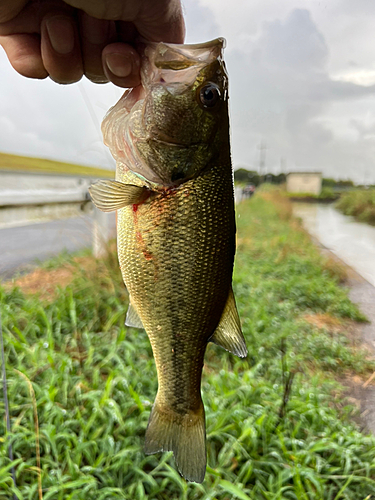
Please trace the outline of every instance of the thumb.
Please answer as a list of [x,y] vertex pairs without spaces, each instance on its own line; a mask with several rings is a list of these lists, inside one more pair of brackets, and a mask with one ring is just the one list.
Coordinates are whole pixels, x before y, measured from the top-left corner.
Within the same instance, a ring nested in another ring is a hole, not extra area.
[[11,20],[18,15],[26,4],[27,4],[28,0],[6,0],[1,2],[0,3],[0,23],[4,23]]

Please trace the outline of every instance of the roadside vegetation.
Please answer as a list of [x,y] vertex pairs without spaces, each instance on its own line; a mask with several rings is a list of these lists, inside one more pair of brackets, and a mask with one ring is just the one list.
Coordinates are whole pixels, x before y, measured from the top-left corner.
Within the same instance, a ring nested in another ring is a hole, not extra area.
[[285,195],[289,198],[293,200],[300,201],[308,200],[309,201],[317,201],[317,202],[321,201],[325,202],[330,201],[334,201],[338,199],[340,195],[339,193],[334,191],[332,188],[323,186],[323,187],[319,195],[317,195],[310,193],[306,193],[300,192],[296,193],[290,192],[285,192]]
[[346,215],[354,216],[360,221],[375,225],[375,189],[363,189],[359,190],[355,190],[342,194],[342,195],[335,206]]
[[[375,364],[354,334],[357,323],[366,320],[348,298],[344,286],[345,272],[333,262],[323,258],[292,215],[290,202],[276,191],[261,191],[237,208],[238,246],[234,277],[234,289],[249,353],[247,359],[238,359],[211,343],[207,350],[202,385],[207,427],[208,469],[203,485],[187,484],[176,471],[171,453],[145,456],[142,449],[149,414],[157,388],[156,371],[149,342],[144,331],[123,326],[128,300],[119,272],[114,250],[103,263],[87,255],[75,259],[66,257],[39,270],[40,287],[32,286],[27,292],[16,286],[8,286],[0,291],[12,433],[6,436],[5,419],[0,420],[0,500],[9,500],[13,492],[18,499],[37,500],[191,499],[292,500],[370,500],[375,490],[375,438],[362,432],[354,421],[359,411],[350,404],[340,380],[351,378],[366,381],[375,370]],[[63,284],[44,294],[50,272],[65,274]],[[17,487],[12,486],[11,465],[15,466]],[[13,448],[14,462],[8,460],[8,444]],[[40,470],[38,464],[37,442],[40,450]],[[4,416],[4,405],[1,401],[0,414]]]
[[114,177],[114,171],[81,165],[62,162],[46,159],[21,156],[3,153],[0,152],[0,170],[22,171],[26,171],[42,173],[49,173],[64,174],[88,176],[101,177]]

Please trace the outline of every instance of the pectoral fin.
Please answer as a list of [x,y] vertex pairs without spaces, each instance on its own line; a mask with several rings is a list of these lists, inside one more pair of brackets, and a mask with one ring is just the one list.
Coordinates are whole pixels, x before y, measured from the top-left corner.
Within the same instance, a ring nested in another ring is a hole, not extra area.
[[150,192],[147,188],[123,183],[118,181],[110,180],[102,180],[89,187],[89,192],[95,206],[103,212],[110,212],[124,207],[128,205],[141,203],[147,199],[150,193]]
[[242,333],[240,321],[237,310],[234,295],[231,287],[227,301],[218,326],[210,339],[210,341],[220,346],[226,350],[240,357],[246,357],[247,351],[245,340]]
[[125,324],[127,326],[131,327],[144,329],[144,327],[140,318],[137,312],[131,302],[130,302],[126,317]]

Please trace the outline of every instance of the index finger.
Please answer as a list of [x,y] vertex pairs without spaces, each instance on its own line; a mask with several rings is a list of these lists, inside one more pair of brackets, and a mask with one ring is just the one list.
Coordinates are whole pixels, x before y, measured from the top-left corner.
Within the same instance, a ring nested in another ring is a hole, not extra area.
[[161,41],[169,43],[183,43],[185,36],[185,24],[183,15],[181,2],[178,0],[163,0],[158,2],[144,2],[144,7],[137,18],[134,22],[139,34],[144,38],[150,41],[157,42]]
[[0,3],[0,22],[2,23],[7,22],[11,20],[19,14],[28,1],[29,0],[13,0],[9,1],[4,1]]

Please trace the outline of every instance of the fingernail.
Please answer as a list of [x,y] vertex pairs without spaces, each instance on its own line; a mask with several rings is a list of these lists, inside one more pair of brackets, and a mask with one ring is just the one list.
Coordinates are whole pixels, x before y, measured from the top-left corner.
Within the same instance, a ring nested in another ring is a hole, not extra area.
[[52,47],[58,54],[65,55],[70,53],[74,48],[74,29],[73,25],[71,21],[68,17],[62,16],[55,16],[49,18],[46,22],[47,31]]
[[133,66],[133,62],[131,58],[122,54],[116,53],[112,53],[105,56],[105,62],[112,74],[118,77],[123,78],[129,76],[132,72]]

